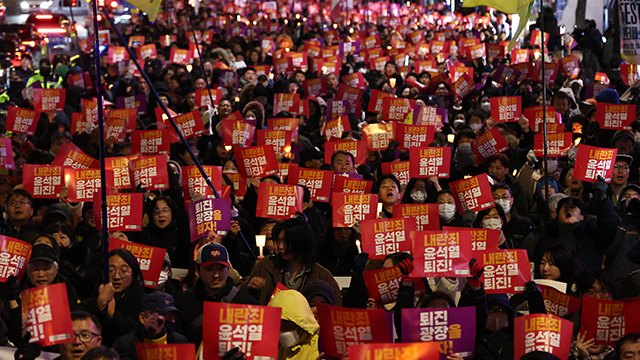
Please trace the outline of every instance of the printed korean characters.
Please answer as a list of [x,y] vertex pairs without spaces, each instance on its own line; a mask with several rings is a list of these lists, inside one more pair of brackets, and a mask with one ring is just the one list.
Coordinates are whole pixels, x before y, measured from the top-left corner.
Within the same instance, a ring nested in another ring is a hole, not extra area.
[[576,159],[576,163],[573,177],[576,179],[591,182],[597,181],[599,177],[603,178],[605,182],[610,182],[613,174],[613,167],[617,153],[617,149],[599,148],[582,144],[578,148]]
[[67,297],[66,286],[63,282],[51,285],[31,288],[23,291],[20,295],[21,300],[22,318],[22,334],[31,333],[31,337],[29,342],[37,342],[44,346],[49,346],[65,342],[72,340],[73,334],[68,300]]
[[30,259],[32,246],[25,242],[6,236],[0,235],[0,281],[5,282],[9,276],[15,276],[19,282],[20,281],[26,270],[27,259]]
[[163,266],[166,250],[166,249],[129,242],[113,238],[109,240],[109,251],[116,249],[123,248],[129,250],[135,257],[138,261],[143,277],[145,286],[153,288],[157,287],[160,274]]
[[544,351],[556,355],[559,359],[564,359],[568,358],[572,340],[573,322],[552,315],[540,314],[530,314],[532,315],[523,316],[516,318],[514,326],[515,330],[515,356],[519,358],[528,353],[535,351]]

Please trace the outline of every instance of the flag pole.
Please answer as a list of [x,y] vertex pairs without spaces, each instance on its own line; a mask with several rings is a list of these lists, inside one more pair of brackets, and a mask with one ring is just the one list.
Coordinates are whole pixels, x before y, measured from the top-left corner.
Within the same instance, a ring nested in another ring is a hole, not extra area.
[[[542,55],[541,68],[541,73],[543,97],[542,109],[543,111],[543,154],[545,173],[548,171],[548,155],[547,132],[546,102],[547,96],[547,92],[545,67],[546,63],[545,56],[545,40],[544,17],[544,1],[540,0],[540,22],[541,42],[540,47]],[[546,175],[543,184],[545,188],[545,193],[546,203],[549,199],[548,179]],[[548,211],[548,207],[544,210]]]
[[[106,19],[108,20],[112,28],[116,33],[120,41],[126,49],[131,59],[138,69],[141,75],[150,87],[150,90],[157,102],[167,116],[170,123],[189,153],[195,164],[208,185],[212,190],[216,198],[222,198],[213,185],[210,179],[189,145],[186,139],[175,122],[168,109],[160,97],[147,74],[141,66],[136,56],[129,46],[123,35],[116,26],[113,19],[110,15],[105,14]],[[256,257],[241,230],[237,234],[243,241],[248,250],[249,253],[255,261]]]
[[99,32],[98,9],[97,0],[92,0],[93,12],[93,23],[95,39],[94,46],[94,59],[96,70],[96,77],[97,107],[97,112],[99,132],[101,183],[101,198],[102,240],[104,259],[104,282],[107,283],[110,281],[109,276],[108,255],[109,241],[109,237],[107,217],[107,204],[106,200],[107,196],[106,183],[105,148],[104,129],[104,122],[103,111],[104,107],[103,100],[103,95],[99,47]]
[[[200,66],[202,70],[206,83],[207,89],[212,107],[213,109],[214,103],[210,85],[209,78],[206,73],[204,66],[203,58],[200,49],[200,45],[197,38],[196,34],[196,30],[192,20],[191,16],[187,16],[189,23],[191,27],[191,31],[193,35],[195,45],[200,61]],[[194,162],[198,162],[193,153],[191,151],[190,154]],[[210,118],[209,121],[211,126],[212,116],[214,114],[210,114]],[[195,17],[195,8],[193,14]]]

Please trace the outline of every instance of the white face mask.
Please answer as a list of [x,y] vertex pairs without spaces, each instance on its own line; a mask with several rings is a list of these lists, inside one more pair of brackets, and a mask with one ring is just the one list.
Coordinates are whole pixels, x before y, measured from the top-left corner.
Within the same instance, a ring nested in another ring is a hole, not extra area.
[[491,106],[490,102],[482,102],[480,108],[481,106],[481,109],[487,112],[490,112],[491,108]]
[[439,204],[439,215],[443,220],[448,221],[449,221],[455,216],[456,206],[452,204]]
[[551,159],[547,161],[547,165],[548,165],[547,169],[549,173],[552,173],[556,171],[558,167],[557,160],[551,160]]
[[425,201],[426,197],[425,193],[421,191],[412,191],[410,195],[410,196],[414,201],[418,203],[422,203]]
[[465,123],[465,121],[461,119],[456,119],[455,121],[454,119],[453,126],[455,128],[457,128]]
[[470,126],[473,131],[476,132],[480,131],[482,128],[482,124],[480,123],[473,123],[475,124],[471,124]]
[[486,219],[482,221],[483,228],[488,229],[497,229],[497,230],[501,229],[502,225],[502,221],[499,219]]
[[161,286],[165,284],[168,279],[168,271],[163,271],[165,270],[161,271],[158,282],[158,286]]
[[500,205],[506,214],[508,214],[510,211],[511,207],[510,200],[500,199],[499,200],[495,200],[495,203]]
[[279,341],[282,347],[287,348],[289,348],[293,346],[298,342],[299,338],[297,331],[293,330],[292,331],[282,332],[280,333],[279,337]]

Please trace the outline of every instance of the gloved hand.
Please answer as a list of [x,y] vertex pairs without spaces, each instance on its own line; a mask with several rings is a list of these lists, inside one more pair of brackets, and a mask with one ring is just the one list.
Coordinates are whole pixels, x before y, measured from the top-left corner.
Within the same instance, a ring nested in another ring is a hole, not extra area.
[[529,150],[529,151],[526,156],[527,162],[530,166],[533,166],[536,162],[537,164],[538,160],[533,150]]
[[600,201],[605,199],[606,197],[606,193],[608,188],[608,184],[600,177],[598,177],[598,181],[594,182],[592,185],[593,196],[596,201]]
[[28,343],[31,337],[31,333],[27,332],[22,339],[21,344],[18,348],[14,354],[14,360],[32,360],[37,358],[41,353],[41,346],[38,342]]
[[413,271],[414,267],[414,266],[411,259],[408,258],[404,260],[399,264],[398,265],[402,274],[406,276]]
[[234,348],[230,350],[222,356],[221,360],[244,360],[245,358],[245,354],[241,352],[240,351],[239,347],[234,347]]
[[17,300],[19,296],[20,289],[19,284],[16,277],[12,275],[4,283],[0,283],[0,290],[7,301],[13,300]]
[[593,136],[599,129],[600,131],[600,125],[597,121],[593,121],[588,124],[587,129],[585,133],[585,135],[589,136]]
[[532,294],[539,293],[541,293],[541,291],[535,281],[528,281],[530,282],[526,282],[525,285],[524,294],[528,296],[527,297]]
[[360,269],[360,271],[364,271],[366,265],[368,261],[368,257],[369,257],[368,253],[361,253],[355,256],[355,264],[357,269]]
[[465,227],[469,227],[471,228],[475,222],[477,218],[477,213],[472,210],[468,210],[463,214],[462,219],[463,217],[463,223]]
[[480,265],[475,258],[472,258],[469,263],[470,273],[470,277],[467,278],[467,281],[470,286],[475,287],[481,287],[482,283],[479,279],[482,275],[484,271],[484,267]]

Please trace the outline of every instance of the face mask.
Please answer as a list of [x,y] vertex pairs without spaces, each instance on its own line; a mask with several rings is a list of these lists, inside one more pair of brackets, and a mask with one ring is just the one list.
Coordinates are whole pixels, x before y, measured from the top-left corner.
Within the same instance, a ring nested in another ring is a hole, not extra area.
[[482,128],[482,124],[480,123],[473,123],[475,124],[471,124],[470,126],[473,131],[476,132],[480,131]]
[[483,228],[488,229],[501,229],[502,223],[500,219],[486,219],[482,221]]
[[506,214],[508,214],[510,211],[511,205],[509,200],[501,199],[497,200],[495,200],[495,203],[500,205]]
[[365,68],[361,68],[357,71],[363,74],[366,74],[367,73],[367,69]]
[[635,135],[635,142],[636,144],[640,144],[640,132],[636,132]]
[[491,108],[491,106],[490,102],[485,102],[481,103],[481,109],[487,112],[490,112]]
[[165,284],[168,279],[168,271],[161,271],[158,282],[158,286],[161,286]]
[[420,191],[412,191],[410,195],[410,196],[414,201],[418,203],[422,203],[425,201],[426,197],[424,192]]
[[457,129],[457,128],[465,123],[465,121],[461,119],[455,119],[453,123],[453,127]]
[[456,206],[452,204],[439,204],[439,215],[443,220],[448,221],[452,219],[455,216]]
[[299,338],[297,331],[293,330],[292,331],[288,331],[283,333],[280,333],[279,340],[280,344],[285,348],[289,348],[293,346],[298,342]]
[[489,313],[488,316],[486,326],[487,329],[494,332],[504,328],[508,326],[508,317],[493,313]]

